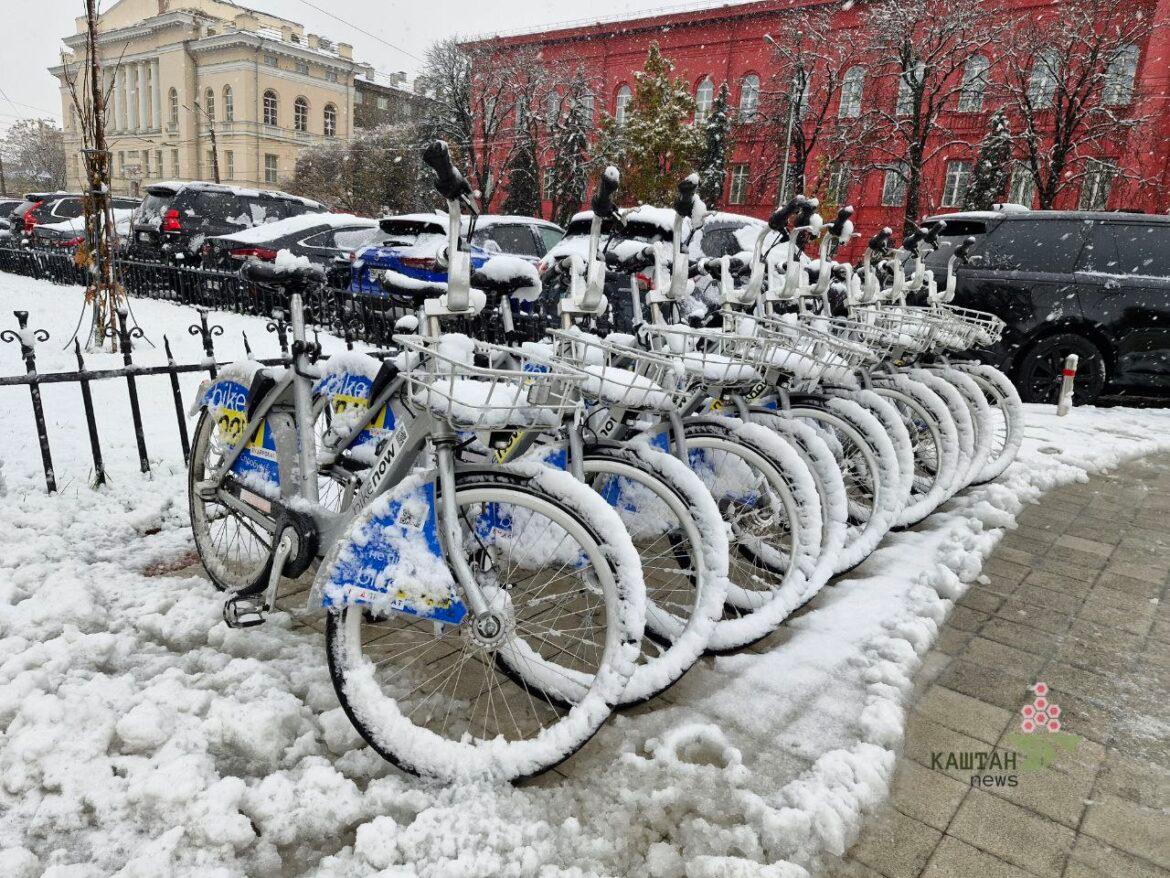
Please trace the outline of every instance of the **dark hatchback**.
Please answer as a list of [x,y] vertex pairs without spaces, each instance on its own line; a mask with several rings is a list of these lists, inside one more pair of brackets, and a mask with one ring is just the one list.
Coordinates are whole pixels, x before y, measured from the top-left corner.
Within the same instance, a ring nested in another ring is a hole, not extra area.
[[128,256],[135,260],[198,265],[204,257],[203,246],[208,238],[232,233],[307,213],[324,213],[327,208],[316,202],[278,191],[250,189],[204,182],[154,184],[147,188],[147,194],[132,222]]
[[1025,401],[1046,402],[1055,400],[1066,355],[1079,355],[1075,401],[1090,402],[1103,394],[1160,395],[1170,392],[1170,217],[1127,213],[1021,210],[1008,212],[966,212],[928,218],[928,224],[941,219],[947,222],[938,250],[927,260],[942,277],[950,250],[968,236],[976,237],[969,264],[958,268],[955,305],[993,312],[1007,322],[1001,343],[980,353],[981,358],[1003,369],[1014,381]]

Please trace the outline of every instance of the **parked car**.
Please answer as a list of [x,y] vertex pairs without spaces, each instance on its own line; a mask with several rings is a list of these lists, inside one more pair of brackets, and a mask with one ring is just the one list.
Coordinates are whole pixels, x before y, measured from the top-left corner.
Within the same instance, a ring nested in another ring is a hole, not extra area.
[[726,255],[730,256],[751,251],[759,234],[767,225],[765,221],[751,216],[723,212],[710,212],[700,227],[691,236],[687,243],[688,251],[693,255],[699,253],[710,258],[717,258]]
[[[33,228],[28,245],[35,249],[74,251],[84,240],[85,232],[85,220],[83,215],[76,218],[55,223],[40,223]],[[131,220],[136,208],[125,207],[113,209],[115,230],[121,250],[129,234]]]
[[21,198],[16,198],[0,197],[0,219],[7,220],[12,212],[25,200]]
[[969,264],[958,269],[955,305],[994,312],[1007,323],[1001,343],[979,354],[1011,376],[1026,401],[1051,401],[1056,399],[1066,356],[1079,355],[1075,399],[1083,404],[1097,399],[1103,392],[1156,393],[1170,389],[1170,216],[1079,211],[1014,211],[965,212],[928,218],[927,223],[946,220],[939,248],[928,261],[943,273],[950,250],[968,236],[976,237]]
[[198,264],[201,259],[201,248],[207,238],[223,235],[309,213],[322,214],[327,209],[317,202],[274,190],[258,190],[204,182],[169,182],[150,185],[133,222],[129,257],[136,260]]
[[[471,243],[491,253],[500,253],[522,257],[536,263],[565,235],[564,229],[554,223],[530,217],[502,215],[481,215],[476,222]],[[464,232],[469,227],[466,217],[463,222]]]
[[[12,223],[14,236],[18,233],[22,236],[22,243],[30,244],[33,230],[37,225],[44,223],[55,223],[80,218],[83,213],[83,203],[81,194],[64,192],[30,193],[25,196],[24,201],[13,210],[9,218]],[[112,197],[112,205],[114,209],[132,209],[138,207],[140,199],[124,197]]]
[[[385,275],[403,276],[402,285],[407,286],[412,282],[433,283],[446,283],[447,273],[443,257],[447,244],[447,218],[445,214],[421,213],[385,218],[379,221],[381,239],[378,243],[362,248],[354,259],[351,286],[352,291],[385,296],[381,281]],[[470,249],[472,269],[480,267],[492,253],[473,242]]]
[[264,261],[274,261],[281,250],[287,250],[296,256],[304,256],[337,279],[330,282],[337,286],[349,287],[351,258],[361,248],[384,238],[377,220],[346,214],[304,214],[299,216],[208,239],[203,246],[203,263],[206,267],[234,270],[250,257]]

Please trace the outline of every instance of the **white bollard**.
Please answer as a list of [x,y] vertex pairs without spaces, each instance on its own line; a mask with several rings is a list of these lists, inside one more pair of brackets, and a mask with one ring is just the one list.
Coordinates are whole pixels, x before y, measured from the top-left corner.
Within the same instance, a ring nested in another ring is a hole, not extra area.
[[1065,416],[1072,407],[1074,384],[1078,363],[1078,354],[1069,354],[1066,358],[1062,374],[1062,382],[1057,411],[1058,416]]

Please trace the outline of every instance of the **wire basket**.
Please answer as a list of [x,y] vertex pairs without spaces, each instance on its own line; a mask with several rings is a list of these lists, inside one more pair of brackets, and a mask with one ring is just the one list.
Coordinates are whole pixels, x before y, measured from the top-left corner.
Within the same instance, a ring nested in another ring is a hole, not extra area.
[[678,407],[681,396],[687,394],[685,375],[679,363],[670,358],[574,329],[570,330],[548,330],[556,345],[556,360],[566,362],[586,376],[580,390],[584,398],[606,407],[648,411],[668,411]]
[[951,320],[950,332],[955,334],[955,340],[965,343],[960,345],[951,343],[944,339],[940,339],[941,345],[956,350],[965,350],[971,347],[985,347],[997,344],[1001,339],[1006,323],[996,315],[981,311],[944,304],[936,304],[933,309]]
[[867,305],[851,307],[850,314],[851,319],[885,333],[890,352],[915,353],[924,353],[933,346],[937,332],[945,321],[927,310],[901,305]]
[[448,334],[441,337],[395,335],[394,340],[403,348],[419,355],[418,363],[406,372],[410,399],[447,422],[456,430],[488,430],[559,427],[580,403],[580,388],[586,376],[550,358],[472,339],[464,335]]
[[733,319],[725,328],[691,328],[678,325],[661,325],[643,324],[642,330],[649,338],[654,352],[673,361],[681,369],[680,388],[682,396],[709,388],[719,393],[749,388],[759,380],[772,364],[777,348],[775,339],[765,334],[738,332],[735,319],[743,316],[728,314],[724,316]]
[[756,316],[740,315],[737,319],[737,329],[742,332],[753,331],[768,338],[773,344],[772,356],[768,366],[781,372],[792,386],[811,387],[821,383],[852,383],[854,370],[863,365],[871,365],[879,360],[870,349],[859,343],[834,336],[830,323],[811,316],[791,314],[779,316]]

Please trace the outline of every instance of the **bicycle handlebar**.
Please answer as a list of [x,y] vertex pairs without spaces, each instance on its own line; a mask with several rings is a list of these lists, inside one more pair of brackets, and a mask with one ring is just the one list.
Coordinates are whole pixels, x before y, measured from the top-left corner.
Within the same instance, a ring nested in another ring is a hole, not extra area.
[[697,173],[692,173],[678,183],[677,194],[674,204],[675,213],[689,218],[693,212],[699,179]]
[[871,238],[867,246],[871,250],[875,251],[876,253],[883,254],[889,249],[893,233],[891,228],[885,227],[878,233]]
[[925,234],[922,241],[932,247],[937,247],[938,238],[947,225],[945,221],[939,221],[930,228]]
[[969,236],[956,248],[953,255],[959,261],[965,263],[968,261],[970,250],[976,242],[976,236]]
[[603,218],[609,218],[616,215],[618,209],[612,198],[620,183],[620,174],[616,167],[609,165],[603,172],[596,191],[591,201],[591,207],[596,217]]
[[819,199],[815,198],[805,198],[797,211],[796,218],[794,222],[794,226],[799,227],[808,226],[819,205]]
[[917,246],[919,242],[923,240],[926,234],[926,230],[920,227],[915,226],[915,231],[905,236],[900,249],[907,251],[913,251]]
[[845,225],[851,218],[855,209],[851,206],[845,206],[839,210],[836,217],[828,229],[831,236],[839,238],[844,233]]
[[787,229],[788,221],[799,211],[802,205],[807,200],[802,196],[797,196],[792,199],[784,206],[778,209],[769,217],[768,224],[773,231],[784,233]]
[[471,195],[471,188],[463,176],[453,164],[448,146],[444,140],[434,140],[423,152],[423,161],[434,170],[436,176],[435,189],[448,201],[457,201],[462,197]]

